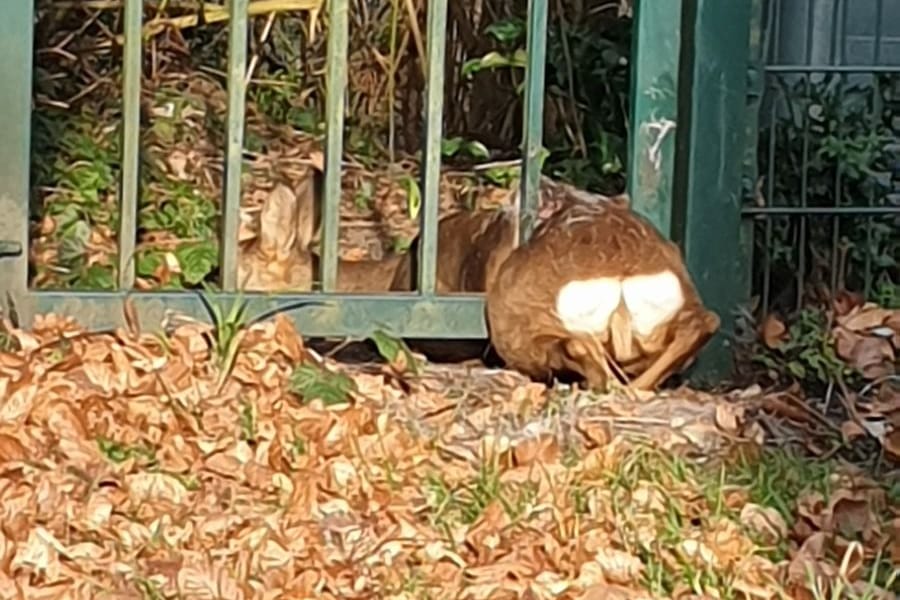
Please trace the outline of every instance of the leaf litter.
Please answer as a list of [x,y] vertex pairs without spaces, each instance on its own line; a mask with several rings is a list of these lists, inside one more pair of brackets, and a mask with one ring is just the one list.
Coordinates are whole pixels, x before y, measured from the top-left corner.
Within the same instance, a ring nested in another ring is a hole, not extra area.
[[594,394],[563,387],[548,388],[508,371],[426,364],[398,375],[397,365],[339,365],[309,350],[284,315],[248,327],[226,378],[215,358],[212,327],[182,322],[163,336],[126,330],[91,335],[67,318],[44,314],[29,332],[5,325],[16,349],[0,354],[0,470],[0,598],[625,598],[889,598],[890,568],[900,560],[900,516],[896,493],[848,466],[797,483],[793,496],[779,491],[796,477],[798,467],[781,465],[780,476],[755,465],[766,460],[765,435],[755,419],[759,394],[752,389],[716,396],[682,388],[653,395]]
[[[758,350],[749,358],[764,367],[765,374],[757,370],[752,375],[754,381],[770,380],[776,383],[789,382],[789,388],[767,398],[767,408],[780,419],[790,421],[793,427],[804,430],[810,448],[816,455],[830,452],[815,446],[839,446],[860,458],[866,453],[872,454],[870,440],[877,443],[877,451],[893,462],[900,459],[900,309],[894,305],[883,306],[867,300],[860,294],[841,289],[822,307],[807,307],[792,315],[788,324],[773,312],[764,315],[756,328],[754,340],[745,340],[745,344]],[[777,422],[770,430],[781,429]]]

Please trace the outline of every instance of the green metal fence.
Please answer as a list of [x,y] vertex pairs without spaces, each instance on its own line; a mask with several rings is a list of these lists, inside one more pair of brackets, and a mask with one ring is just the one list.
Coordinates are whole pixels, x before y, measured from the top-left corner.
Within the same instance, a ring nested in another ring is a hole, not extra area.
[[754,151],[747,188],[756,187],[743,210],[747,225],[748,254],[753,253],[752,292],[759,297],[759,312],[789,312],[812,302],[822,301],[842,288],[862,292],[871,299],[893,303],[900,280],[900,28],[900,3],[882,0],[762,0],[758,6],[762,36],[758,40],[753,98],[758,102],[758,138],[751,140]]
[[[230,0],[227,140],[221,226],[221,292],[214,295],[216,301],[233,302],[240,293],[254,313],[291,307],[310,299],[318,304],[288,311],[304,333],[313,336],[365,336],[377,327],[408,337],[450,336],[461,338],[485,337],[481,296],[435,296],[435,274],[445,43],[447,0],[431,0],[428,5],[427,26],[426,140],[424,146],[423,201],[418,288],[416,294],[336,294],[343,121],[347,78],[348,0],[330,0],[328,7],[330,25],[326,80],[328,97],[324,201],[322,209],[322,258],[320,265],[321,292],[305,294],[267,294],[238,291],[236,277],[245,106],[248,35],[248,0]],[[0,43],[10,59],[1,67],[7,86],[1,92],[6,109],[0,117],[5,133],[0,150],[5,159],[0,171],[0,236],[7,256],[0,262],[0,275],[19,315],[27,323],[34,314],[52,311],[75,316],[88,327],[104,328],[122,324],[122,302],[129,296],[143,323],[159,323],[168,309],[199,317],[204,313],[201,298],[193,292],[137,292],[132,290],[138,201],[142,0],[124,0],[123,148],[121,174],[119,246],[117,291],[103,292],[33,290],[28,288],[28,189],[33,30],[33,0],[25,0],[0,7]],[[526,153],[522,180],[525,214],[537,204],[538,159],[541,142],[543,68],[545,42],[547,0],[531,0],[528,34],[529,58],[524,124]]]
[[[739,229],[740,173],[744,133],[747,55],[751,0],[640,0],[635,2],[629,183],[635,209],[650,218],[663,233],[681,242],[702,295],[724,318],[723,332],[706,355],[721,366],[725,353],[718,351],[730,332],[728,316],[740,294],[733,281],[739,255],[735,232]],[[376,327],[407,337],[481,338],[486,334],[481,295],[436,296],[435,281],[445,31],[448,0],[430,0],[427,9],[427,68],[420,268],[417,292],[374,295],[347,295],[335,293],[337,265],[343,118],[347,74],[348,0],[328,0],[329,32],[326,83],[327,89],[325,191],[322,219],[321,292],[300,295],[245,293],[253,312],[291,306],[304,299],[322,302],[290,312],[300,330],[311,336],[366,336]],[[14,302],[21,321],[27,324],[35,314],[51,311],[70,314],[91,328],[121,325],[123,301],[129,296],[144,323],[158,323],[168,309],[201,317],[201,299],[192,292],[137,292],[132,290],[138,189],[142,0],[124,0],[123,154],[121,167],[118,290],[81,292],[28,289],[29,154],[34,0],[16,0],[0,7],[0,47],[3,51],[0,123],[0,251],[0,284]],[[236,297],[237,242],[247,66],[248,0],[230,0],[226,171],[222,202],[221,291],[215,295],[228,303]],[[539,163],[542,147],[543,92],[548,9],[547,0],[529,0],[526,79],[523,121],[522,226],[527,236],[538,200]]]

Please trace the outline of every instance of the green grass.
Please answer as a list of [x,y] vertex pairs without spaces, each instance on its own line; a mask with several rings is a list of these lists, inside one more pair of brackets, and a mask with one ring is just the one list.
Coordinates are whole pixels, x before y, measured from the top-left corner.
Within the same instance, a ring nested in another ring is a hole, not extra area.
[[[821,494],[826,503],[836,490],[834,478],[842,472],[837,461],[816,461],[784,449],[767,449],[756,458],[742,457],[727,466],[714,467],[698,465],[645,446],[636,446],[623,455],[615,467],[590,475],[568,460],[565,467],[581,474],[568,483],[563,504],[585,526],[592,527],[591,507],[605,506],[611,511],[616,532],[614,546],[640,559],[644,566],[641,583],[648,591],[666,598],[687,588],[697,594],[713,594],[722,599],[736,599],[742,597],[736,586],[738,574],[719,562],[700,561],[683,550],[708,535],[731,531],[750,553],[775,565],[789,558],[791,530],[802,498],[808,494]],[[492,503],[499,503],[510,521],[527,521],[537,493],[536,484],[510,484],[503,481],[503,470],[495,460],[484,460],[466,477],[452,479],[435,469],[420,482],[431,524],[447,536],[458,527],[477,524]],[[775,510],[782,516],[789,536],[780,540],[763,539],[741,520],[741,508],[750,503]],[[865,576],[872,584],[884,587],[895,584],[897,574],[885,560],[870,560],[865,566]],[[896,507],[896,484],[884,488]],[[840,566],[841,556],[826,557],[834,566]],[[653,533],[648,540],[646,532],[649,517]],[[878,516],[886,521],[887,513]]]

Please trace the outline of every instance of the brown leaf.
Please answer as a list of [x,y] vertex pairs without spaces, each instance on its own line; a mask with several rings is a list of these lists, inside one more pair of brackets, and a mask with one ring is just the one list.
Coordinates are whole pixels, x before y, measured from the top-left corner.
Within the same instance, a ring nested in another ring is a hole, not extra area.
[[900,517],[896,517],[889,524],[888,529],[889,549],[888,549],[891,560],[895,565],[900,564]]
[[853,367],[862,373],[867,379],[874,380],[894,373],[894,362],[895,358],[891,343],[886,339],[870,336],[862,336],[844,328],[837,328],[835,332],[837,354]]
[[845,489],[839,489],[834,492],[824,513],[824,526],[827,531],[837,533],[848,539],[854,539],[861,534],[869,539],[878,526],[878,517],[874,514],[870,496],[863,491],[857,491]]
[[583,592],[575,598],[579,600],[650,600],[652,597],[648,594],[640,590],[629,588],[623,586],[604,583],[598,583],[585,588]]
[[828,582],[834,581],[838,569],[833,565],[823,560],[826,551],[827,539],[826,533],[820,532],[815,534],[805,541],[799,550],[790,561],[787,570],[787,577],[786,586],[792,598],[807,598],[811,600],[815,598],[809,587],[811,578],[821,585],[828,587]]
[[185,180],[190,179],[186,171],[188,160],[186,154],[178,150],[174,150],[169,156],[167,160],[170,172],[174,175],[176,179]]
[[833,303],[836,316],[843,316],[860,307],[864,304],[865,300],[863,294],[856,292],[851,292],[847,290],[839,290],[835,296]]
[[309,153],[308,158],[312,167],[320,172],[324,172],[324,154],[320,151],[314,151]]
[[28,453],[24,446],[15,438],[6,434],[0,433],[0,463],[14,461],[20,461],[24,460],[28,457]]
[[775,545],[787,537],[788,531],[787,525],[779,512],[773,508],[760,506],[756,504],[748,503],[742,508],[739,519],[744,526],[755,532],[764,544]]
[[610,548],[605,548],[596,552],[595,559],[602,570],[606,580],[613,583],[625,585],[639,583],[641,575],[644,570],[644,566],[640,559],[628,553]]
[[24,420],[33,409],[39,388],[36,384],[26,384],[19,386],[10,396],[5,396],[0,406],[0,422],[10,424]]
[[774,349],[784,342],[788,339],[787,330],[785,324],[773,313],[769,313],[764,319],[760,327],[760,335],[764,344],[770,349]]
[[870,303],[853,310],[847,314],[836,318],[837,324],[853,332],[864,332],[882,325],[886,323],[893,315],[893,311]]
[[883,447],[887,455],[896,462],[900,462],[900,427],[895,427],[892,431],[885,436],[882,442]]
[[178,478],[162,473],[136,473],[126,477],[126,482],[133,503],[138,504],[145,502],[153,502],[161,500],[177,504],[182,504],[187,500],[189,493],[182,482]]
[[140,323],[137,310],[134,304],[133,298],[129,296],[123,302],[123,315],[127,330],[131,336],[136,337],[140,334]]
[[518,442],[513,448],[513,458],[517,466],[525,466],[530,465],[536,462],[543,464],[556,461],[560,455],[560,450],[555,436],[545,434],[534,437],[528,437]]
[[860,437],[866,437],[868,432],[854,421],[848,420],[842,423],[841,428],[842,436],[845,442],[850,442]]

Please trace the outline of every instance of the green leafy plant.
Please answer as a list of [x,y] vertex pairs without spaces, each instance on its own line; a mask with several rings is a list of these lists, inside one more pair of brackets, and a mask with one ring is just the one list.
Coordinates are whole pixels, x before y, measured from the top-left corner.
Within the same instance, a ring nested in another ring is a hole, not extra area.
[[[776,104],[773,111],[764,106],[760,115],[774,117],[772,123],[761,122],[758,151],[759,171],[765,177],[761,190],[766,205],[776,207],[805,205],[814,208],[869,205],[884,206],[889,200],[891,151],[889,145],[898,133],[891,128],[900,104],[900,77],[878,77],[872,84],[847,82],[844,75],[836,74],[814,80],[781,76],[774,78],[766,101]],[[754,240],[754,277],[757,290],[764,284],[764,278],[770,275],[773,307],[786,311],[803,304],[816,303],[821,290],[836,282],[850,289],[867,292],[870,300],[880,291],[892,289],[900,282],[900,231],[890,218],[844,218],[838,223],[831,219],[782,217],[759,222]]]
[[374,184],[368,179],[362,181],[359,188],[354,195],[354,203],[357,208],[362,209],[368,209],[375,193]]
[[823,310],[816,308],[805,308],[798,313],[789,326],[787,339],[779,344],[775,349],[761,347],[753,358],[756,362],[775,372],[795,379],[802,382],[821,386],[830,384],[840,379],[846,380],[852,377],[854,373],[851,367],[837,355],[833,338],[830,332],[828,316]]
[[324,134],[324,123],[315,107],[307,106],[303,99],[302,89],[304,85],[303,76],[297,71],[280,68],[270,73],[265,81],[257,83],[249,88],[248,95],[261,112],[271,118],[274,122],[285,123],[296,129],[315,134]]
[[420,371],[418,361],[403,340],[389,335],[382,330],[375,330],[371,336],[371,340],[375,343],[377,349],[382,358],[394,367],[404,371],[410,371],[413,375],[418,375]]
[[239,422],[241,434],[240,439],[251,442],[256,440],[257,420],[255,405],[250,402],[241,402],[242,409],[240,413]]
[[[293,303],[265,311],[252,318],[247,318],[248,301],[239,294],[234,298],[230,309],[226,312],[221,305],[213,303],[205,293],[198,292],[199,297],[213,325],[213,332],[210,338],[210,344],[219,368],[219,375],[218,386],[221,387],[233,369],[242,338],[247,328],[276,314],[302,307],[324,305],[324,302],[306,300]],[[207,292],[212,292],[209,285],[203,284]]]
[[99,451],[110,461],[116,463],[120,463],[133,458],[151,466],[157,464],[157,460],[155,452],[152,447],[145,445],[126,445],[102,436],[96,439]]
[[357,391],[354,380],[345,374],[328,370],[316,364],[306,363],[297,366],[290,377],[289,386],[290,391],[302,398],[306,402],[321,400],[327,407],[348,402],[351,394]]
[[481,143],[477,141],[466,140],[458,136],[442,140],[442,154],[446,157],[450,157],[460,155],[465,155],[477,159],[485,159],[489,158],[489,150]]
[[204,282],[206,278],[218,265],[218,245],[213,239],[196,242],[183,242],[175,249],[175,254],[181,268],[181,276],[187,284],[194,285]]
[[408,214],[411,219],[417,219],[421,209],[422,201],[421,192],[417,181],[411,175],[405,174],[400,177],[400,182],[407,194],[407,202]]
[[524,69],[527,65],[527,55],[524,48],[519,48],[509,53],[502,53],[498,51],[492,51],[480,57],[468,60],[462,67],[461,71],[464,77],[469,77],[483,70],[491,70],[499,68],[509,68]]
[[536,488],[531,483],[519,484],[504,483],[501,479],[502,472],[495,460],[485,459],[480,463],[478,471],[472,479],[453,484],[437,473],[430,474],[426,479],[426,497],[435,523],[443,524],[448,528],[456,523],[472,524],[478,520],[491,503],[498,501],[509,517],[514,519],[522,515],[527,505],[536,495]]
[[112,232],[117,226],[116,206],[118,150],[117,128],[105,129],[98,127],[94,115],[84,112],[72,115],[54,109],[34,116],[33,128],[34,144],[40,148],[54,148],[54,152],[39,152],[34,155],[32,176],[35,188],[49,190],[41,196],[41,214],[53,220],[54,228],[49,237],[55,242],[57,249],[56,263],[51,265],[38,262],[32,266],[38,274],[50,274],[54,284],[62,288],[111,289],[115,287],[115,268],[111,262],[88,261],[92,233],[101,227]]

